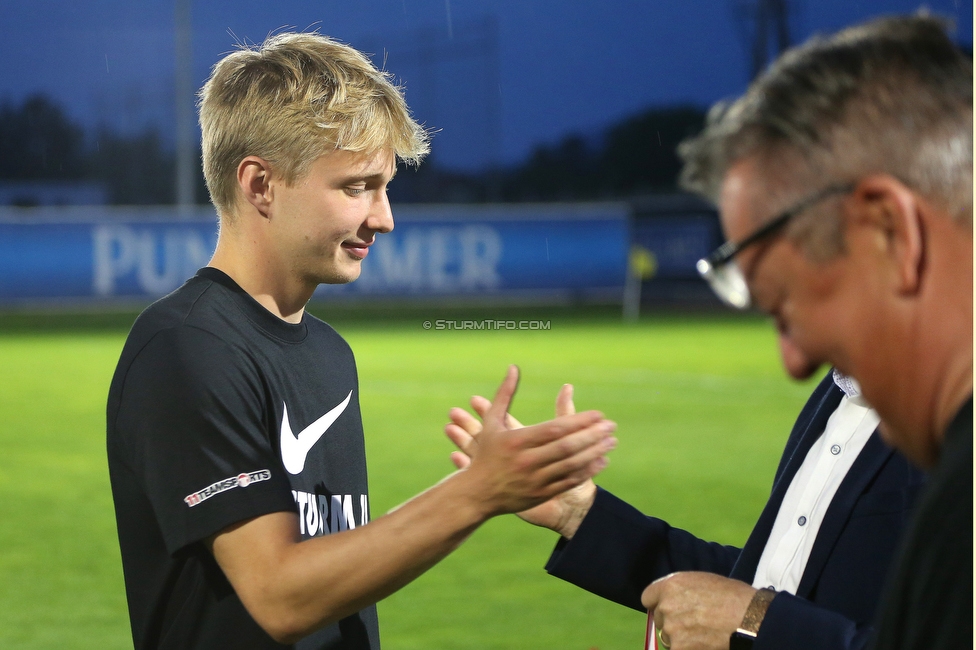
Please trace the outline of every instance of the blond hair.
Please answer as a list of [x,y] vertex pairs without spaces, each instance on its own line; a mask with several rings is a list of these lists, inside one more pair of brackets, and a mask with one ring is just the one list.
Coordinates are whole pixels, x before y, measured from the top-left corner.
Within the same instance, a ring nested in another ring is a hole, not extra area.
[[244,157],[254,155],[267,160],[289,185],[304,177],[314,160],[336,149],[369,155],[388,148],[403,162],[417,165],[429,151],[429,135],[411,116],[400,88],[392,83],[390,74],[376,69],[368,58],[353,48],[316,33],[282,33],[270,37],[258,48],[243,47],[219,60],[199,94],[199,104],[204,174],[211,197],[219,215],[232,214],[237,195],[236,169]]

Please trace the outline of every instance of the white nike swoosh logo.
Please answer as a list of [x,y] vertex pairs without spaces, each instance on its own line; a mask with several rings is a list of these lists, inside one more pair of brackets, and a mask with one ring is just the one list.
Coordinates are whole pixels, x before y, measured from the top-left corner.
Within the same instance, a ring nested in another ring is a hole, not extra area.
[[346,409],[351,399],[352,391],[350,391],[346,398],[339,404],[309,425],[296,436],[293,432],[288,419],[287,406],[283,404],[283,413],[280,436],[280,446],[282,461],[286,470],[293,475],[301,473],[304,468],[308,452]]

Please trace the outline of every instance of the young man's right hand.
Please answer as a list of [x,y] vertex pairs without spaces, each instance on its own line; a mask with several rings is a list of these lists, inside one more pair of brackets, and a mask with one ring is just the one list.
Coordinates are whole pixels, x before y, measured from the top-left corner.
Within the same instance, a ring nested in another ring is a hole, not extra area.
[[[594,501],[596,489],[591,477],[606,467],[607,460],[604,454],[616,445],[616,439],[609,435],[593,444],[590,451],[596,453],[602,447],[605,451],[598,455],[577,474],[576,478],[584,477],[582,482],[557,493],[550,499],[532,507],[518,512],[519,516],[530,523],[551,529],[567,538],[572,538]],[[445,433],[461,449],[451,454],[452,461],[460,469],[466,469],[471,465],[472,457],[484,443],[483,436],[489,432],[489,423],[498,428],[500,413],[504,418],[504,427],[509,430],[522,429],[522,425],[512,416],[505,412],[514,390],[505,399],[505,410],[499,406],[499,399],[511,377],[511,371],[493,403],[481,396],[474,396],[471,400],[472,409],[483,419],[484,424],[463,409],[455,408],[450,411],[451,423],[446,426]],[[576,411],[573,402],[573,387],[567,384],[562,387],[556,399],[556,421],[570,422]],[[528,429],[534,429],[544,425],[537,425]]]

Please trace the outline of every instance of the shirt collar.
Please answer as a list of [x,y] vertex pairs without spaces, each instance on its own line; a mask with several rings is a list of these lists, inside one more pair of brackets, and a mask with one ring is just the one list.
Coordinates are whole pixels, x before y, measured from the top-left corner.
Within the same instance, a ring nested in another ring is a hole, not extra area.
[[853,378],[842,374],[835,368],[832,372],[832,377],[835,385],[843,391],[848,398],[853,398],[859,396],[861,392],[858,382]]
[[866,408],[872,408],[861,395],[861,391],[859,383],[853,378],[840,373],[835,367],[832,372],[832,378],[836,386],[842,390],[848,400],[857,405]]

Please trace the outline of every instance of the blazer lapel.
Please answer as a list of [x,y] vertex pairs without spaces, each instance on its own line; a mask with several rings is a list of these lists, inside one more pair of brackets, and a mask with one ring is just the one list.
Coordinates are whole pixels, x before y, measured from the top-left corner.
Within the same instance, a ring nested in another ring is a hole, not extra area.
[[807,417],[805,424],[802,412],[789,439],[774,482],[772,493],[730,574],[731,578],[751,583],[787,490],[813,444],[824,432],[827,422],[841,400],[843,393],[833,382],[829,373],[811,398],[811,402],[816,405],[812,414]]
[[825,514],[797,589],[797,596],[807,598],[818,579],[840,535],[848,521],[856,502],[894,452],[884,444],[876,430],[869,439],[840,485]]

